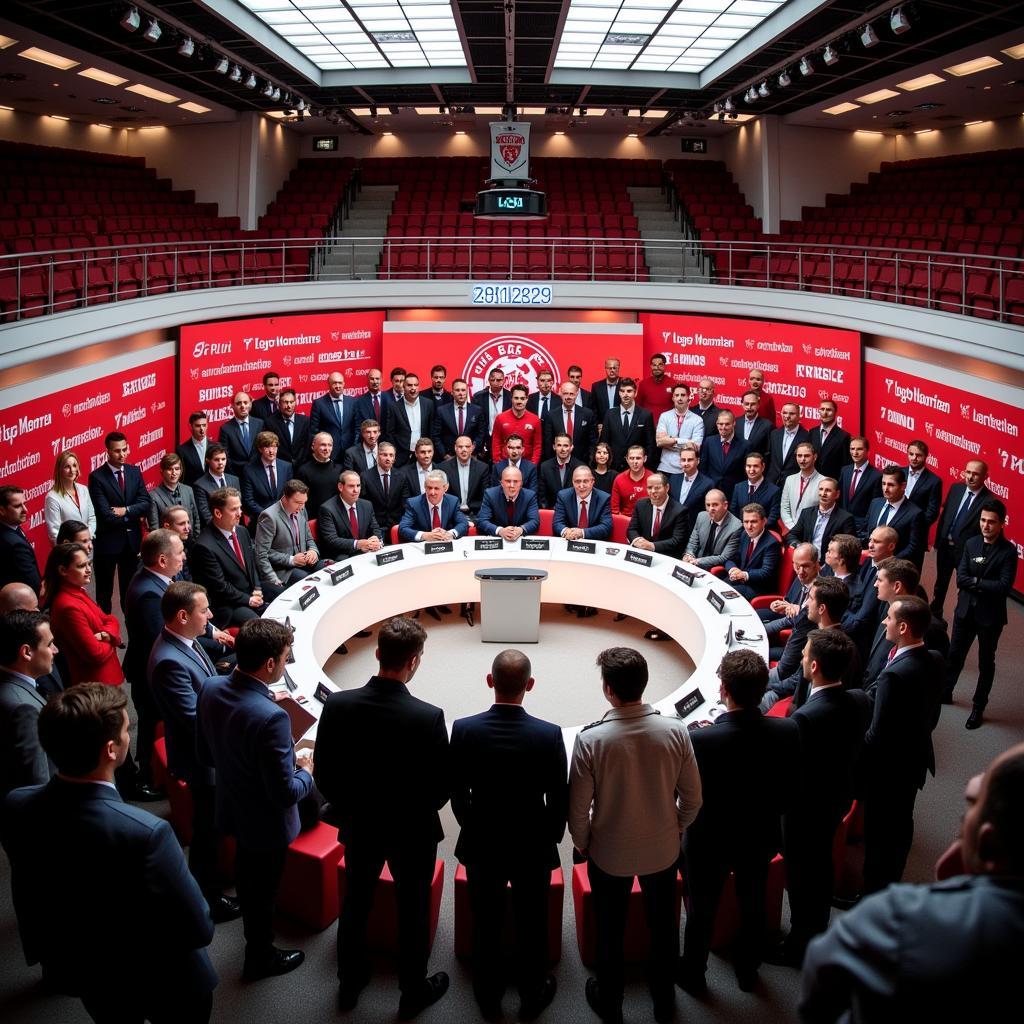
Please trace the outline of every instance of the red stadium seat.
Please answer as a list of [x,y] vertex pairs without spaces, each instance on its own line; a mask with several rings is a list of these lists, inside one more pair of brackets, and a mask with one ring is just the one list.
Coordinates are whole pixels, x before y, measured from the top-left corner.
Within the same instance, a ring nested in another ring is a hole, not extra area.
[[338,838],[338,828],[319,821],[313,828],[303,832],[289,845],[277,899],[277,908],[283,913],[300,921],[316,931],[321,931],[336,920],[339,912],[338,883],[338,864],[345,850]]

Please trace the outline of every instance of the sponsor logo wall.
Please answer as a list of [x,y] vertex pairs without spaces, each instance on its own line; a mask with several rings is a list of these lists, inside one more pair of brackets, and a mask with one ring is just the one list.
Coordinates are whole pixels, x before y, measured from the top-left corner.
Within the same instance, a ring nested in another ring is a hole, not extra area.
[[838,423],[851,434],[860,431],[861,385],[861,336],[858,332],[796,324],[728,318],[644,313],[639,318],[643,328],[643,360],[645,377],[650,356],[660,352],[667,356],[667,375],[694,387],[699,379],[708,378],[716,384],[716,404],[739,411],[751,369],[761,369],[765,376],[765,389],[773,395],[777,414],[784,402],[793,401],[801,406],[803,422],[810,427],[818,423],[818,405],[823,398],[833,398],[838,404]]
[[1006,535],[1017,546],[1018,566],[1015,588],[1024,592],[1024,412],[1024,391],[937,367],[930,367],[887,353],[869,351],[865,371],[865,420],[874,464],[879,468],[887,464],[906,465],[906,448],[911,440],[922,439],[929,447],[928,466],[942,478],[944,499],[951,485],[961,481],[965,464],[972,459],[982,459],[989,467],[988,487],[1008,508]]
[[188,436],[188,415],[199,409],[208,412],[211,438],[217,436],[220,424],[232,416],[232,395],[243,389],[255,400],[263,395],[262,376],[271,369],[279,373],[283,385],[296,389],[299,411],[307,415],[312,401],[326,392],[327,375],[336,370],[346,374],[346,395],[356,396],[365,391],[367,371],[381,364],[382,311],[316,314],[238,320],[185,326],[181,329],[179,380],[180,408],[178,434]]
[[56,391],[0,410],[0,435],[4,444],[0,465],[0,479],[6,484],[15,484],[25,489],[30,518],[24,528],[42,567],[50,550],[43,516],[45,495],[52,488],[55,459],[64,451],[73,450],[79,458],[82,474],[79,482],[87,484],[88,474],[106,461],[104,436],[117,429],[126,435],[130,446],[129,461],[141,468],[148,488],[160,481],[158,464],[164,453],[175,448],[173,407],[175,359],[170,356]]

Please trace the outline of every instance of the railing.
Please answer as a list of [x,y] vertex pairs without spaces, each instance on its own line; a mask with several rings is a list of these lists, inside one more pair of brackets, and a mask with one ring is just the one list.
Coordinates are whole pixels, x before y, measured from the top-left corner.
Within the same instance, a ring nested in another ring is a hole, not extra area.
[[[856,249],[821,245],[716,241],[701,248],[694,238],[679,240],[516,237],[383,237],[349,238],[333,235],[308,238],[228,240],[135,245],[0,256],[0,319],[7,322],[109,302],[202,288],[366,279],[490,279],[662,283],[754,286],[895,302],[952,313],[1024,325],[1024,260],[904,249]],[[650,259],[658,251],[671,253],[673,270],[661,270],[667,261]],[[686,263],[695,252],[703,261],[696,277]]]

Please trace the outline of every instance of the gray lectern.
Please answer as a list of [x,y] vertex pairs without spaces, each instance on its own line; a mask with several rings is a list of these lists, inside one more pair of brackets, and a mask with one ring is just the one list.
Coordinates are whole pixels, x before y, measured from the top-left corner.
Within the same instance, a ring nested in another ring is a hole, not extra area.
[[475,570],[475,578],[481,581],[481,642],[513,643],[520,644],[539,642],[540,600],[541,584],[548,576],[547,571],[521,568],[494,568]]

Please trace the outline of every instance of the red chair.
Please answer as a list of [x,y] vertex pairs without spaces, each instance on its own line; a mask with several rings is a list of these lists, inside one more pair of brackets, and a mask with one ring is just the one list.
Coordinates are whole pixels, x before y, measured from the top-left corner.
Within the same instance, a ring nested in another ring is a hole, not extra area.
[[162,735],[154,743],[152,762],[154,782],[159,785],[162,777],[162,783],[167,795],[170,807],[170,822],[181,845],[186,847],[191,843],[193,826],[193,805],[190,791],[186,782],[170,776],[167,767],[166,739]]
[[792,695],[778,700],[766,713],[766,717],[786,718],[793,699]]
[[613,514],[612,518],[613,522],[613,527],[611,537],[611,542],[615,543],[624,544],[628,543],[627,534],[627,530],[631,520],[630,516],[618,514]]
[[[711,941],[711,948],[716,951],[728,946],[735,940],[739,929],[739,911],[736,897],[734,876],[731,871],[722,892]],[[770,864],[766,894],[766,925],[769,932],[778,931],[781,925],[782,902],[785,879],[784,862],[781,854],[777,854]]]
[[538,534],[539,536],[553,536],[553,520],[554,510],[550,509],[539,509],[540,524]]
[[[466,869],[460,864],[456,870],[454,882],[454,949],[456,957],[469,958],[472,954],[472,921]],[[547,940],[550,964],[557,963],[561,957],[561,947],[564,894],[564,880],[561,868],[555,868],[551,874],[548,903],[548,933]],[[513,952],[514,925],[511,887],[507,891],[505,928],[503,938],[506,957],[511,957]]]
[[345,850],[338,838],[338,829],[320,821],[315,827],[299,834],[289,846],[277,899],[277,908],[283,913],[300,921],[316,931],[322,931],[337,919],[339,909],[338,886],[338,864]]

